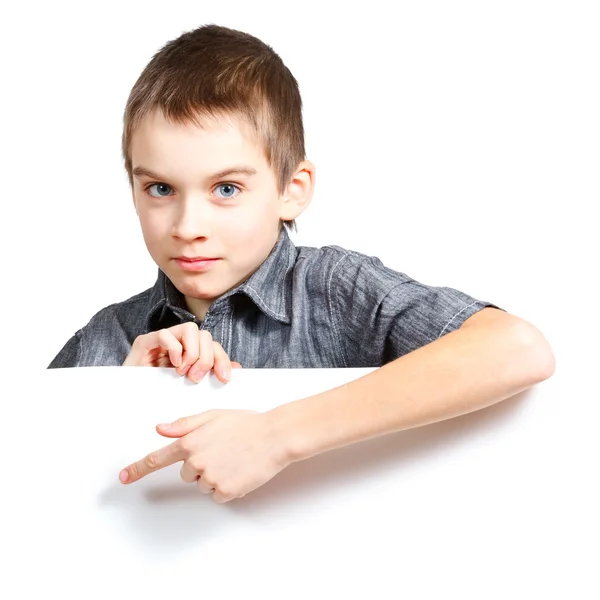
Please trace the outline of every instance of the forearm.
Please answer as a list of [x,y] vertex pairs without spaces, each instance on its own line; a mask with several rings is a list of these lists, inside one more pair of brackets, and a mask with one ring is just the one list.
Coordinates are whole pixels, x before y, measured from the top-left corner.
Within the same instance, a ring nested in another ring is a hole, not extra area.
[[421,426],[481,409],[511,396],[549,377],[554,370],[554,357],[545,339],[532,328],[518,326],[506,327],[506,322],[486,326],[464,327],[406,355],[357,380],[328,391],[283,405],[269,412],[269,416],[284,445],[284,452],[290,461],[301,460],[331,449],[383,434]]

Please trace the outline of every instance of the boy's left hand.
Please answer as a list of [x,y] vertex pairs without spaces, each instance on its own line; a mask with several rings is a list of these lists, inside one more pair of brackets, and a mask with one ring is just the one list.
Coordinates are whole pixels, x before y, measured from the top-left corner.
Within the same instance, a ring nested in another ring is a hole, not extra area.
[[187,483],[197,482],[198,489],[203,493],[211,493],[214,500],[221,503],[241,497],[266,483],[290,463],[282,443],[276,433],[268,414],[245,410],[210,410],[200,414],[179,419],[170,424],[157,425],[157,430],[162,436],[179,439],[125,468],[119,476],[122,483],[132,483],[153,472],[182,460],[181,477]]

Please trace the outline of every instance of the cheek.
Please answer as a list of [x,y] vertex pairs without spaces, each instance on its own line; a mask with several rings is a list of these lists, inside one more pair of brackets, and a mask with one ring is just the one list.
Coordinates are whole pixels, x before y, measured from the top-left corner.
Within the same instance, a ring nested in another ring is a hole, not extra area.
[[256,236],[257,234],[269,232],[278,224],[279,220],[278,208],[273,202],[269,201],[259,202],[253,201],[242,207],[238,211],[233,211],[227,215],[225,220],[226,230],[234,230],[238,232],[240,236]]
[[253,215],[246,218],[228,222],[227,227],[222,230],[223,234],[227,237],[227,243],[233,247],[256,247],[258,240],[264,239],[268,231],[268,221],[265,217],[259,218]]
[[160,219],[155,215],[145,212],[140,212],[139,217],[141,227],[144,239],[147,245],[151,245],[157,243],[160,239],[164,237],[166,225],[165,224],[166,219]]

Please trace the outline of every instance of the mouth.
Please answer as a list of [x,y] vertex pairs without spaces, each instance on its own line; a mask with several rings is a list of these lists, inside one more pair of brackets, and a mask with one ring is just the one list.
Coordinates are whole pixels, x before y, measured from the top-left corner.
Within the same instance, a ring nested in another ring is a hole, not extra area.
[[219,258],[201,257],[191,257],[181,256],[174,259],[176,263],[182,270],[189,271],[204,271],[211,268],[213,266],[220,260]]
[[208,257],[192,257],[180,256],[175,259],[178,260],[190,262],[206,261],[215,260],[219,260],[214,258]]

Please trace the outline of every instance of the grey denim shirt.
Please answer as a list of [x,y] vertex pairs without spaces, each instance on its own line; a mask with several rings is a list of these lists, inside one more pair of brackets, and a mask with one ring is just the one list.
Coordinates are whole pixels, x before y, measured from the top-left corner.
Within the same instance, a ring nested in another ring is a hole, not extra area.
[[494,304],[476,299],[454,288],[426,286],[403,273],[388,268],[378,259],[336,246],[318,248],[295,246],[284,227],[270,255],[248,279],[213,302],[202,322],[186,308],[183,296],[161,270],[153,287],[124,301],[106,307],[93,316],[89,323],[74,334],[50,364],[48,368],[122,365],[137,336],[189,321],[210,332],[214,340],[220,342],[230,358],[247,368],[317,368],[378,367],[429,343],[458,328],[466,319],[486,306],[502,309]]

